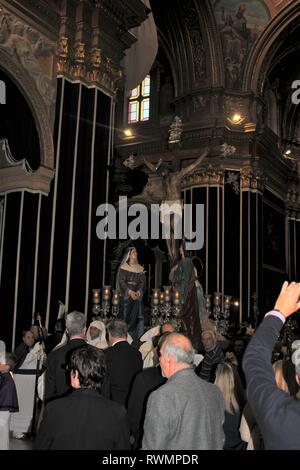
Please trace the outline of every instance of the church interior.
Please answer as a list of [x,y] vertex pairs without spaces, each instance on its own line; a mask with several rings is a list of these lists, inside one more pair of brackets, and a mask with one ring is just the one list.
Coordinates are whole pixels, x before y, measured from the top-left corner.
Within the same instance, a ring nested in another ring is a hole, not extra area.
[[[14,351],[21,342],[23,333],[38,321],[52,334],[61,313],[82,312],[89,323],[93,320],[109,320],[119,311],[118,270],[128,247],[135,247],[144,275],[144,322],[139,335],[170,317],[168,293],[172,263],[169,246],[163,236],[153,237],[142,223],[135,225],[136,231],[132,234],[126,230],[143,205],[152,228],[152,205],[178,201],[191,206],[192,227],[195,231],[195,220],[201,211],[201,246],[186,252],[196,268],[196,277],[201,286],[205,312],[220,328],[231,320],[237,328],[257,328],[265,316],[274,306],[283,282],[299,281],[300,237],[300,5],[297,0],[0,0],[0,340],[5,342],[7,351]],[[115,209],[116,225],[110,236],[99,236],[100,221],[108,207]],[[130,209],[125,224],[120,206],[123,199]],[[226,149],[215,153],[214,148]]]

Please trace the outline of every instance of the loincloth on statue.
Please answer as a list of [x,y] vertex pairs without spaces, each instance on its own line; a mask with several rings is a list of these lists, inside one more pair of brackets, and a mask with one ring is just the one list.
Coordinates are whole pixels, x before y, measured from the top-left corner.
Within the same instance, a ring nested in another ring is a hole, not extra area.
[[160,206],[160,220],[162,224],[169,223],[170,223],[170,217],[173,213],[174,214],[174,218],[177,214],[178,221],[182,219],[183,209],[183,201],[179,199],[175,200],[168,200],[162,201],[161,205]]

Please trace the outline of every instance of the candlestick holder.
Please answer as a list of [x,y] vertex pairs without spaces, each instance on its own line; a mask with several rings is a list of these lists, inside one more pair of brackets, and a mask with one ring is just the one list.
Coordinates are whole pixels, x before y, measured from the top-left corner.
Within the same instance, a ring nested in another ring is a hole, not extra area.
[[177,331],[180,331],[182,323],[180,316],[182,305],[181,306],[180,290],[176,288],[175,287],[173,294],[173,301],[172,318],[172,322],[174,326]]
[[110,312],[111,304],[110,306],[111,292],[111,286],[104,286],[103,289],[102,294],[101,317],[104,322],[106,322],[108,319]]
[[159,323],[162,324],[163,324],[164,320],[163,321],[164,313],[164,292],[160,292],[159,297]]
[[155,325],[160,324],[159,318],[160,312],[160,290],[158,289],[152,289],[153,295],[152,293],[151,302],[151,325],[153,326],[157,326]]
[[164,297],[164,301],[162,305],[162,322],[164,323],[169,322],[171,321],[172,313],[172,306],[171,302],[172,298],[171,293],[171,287],[169,286],[164,286],[164,291],[163,293]]
[[119,290],[115,290],[113,291],[112,300],[112,316],[113,318],[117,318],[119,314],[120,304],[120,294]]
[[213,315],[217,318],[221,311],[220,305],[221,303],[221,295],[223,294],[218,293],[214,293],[214,302]]
[[92,300],[93,304],[92,311],[94,316],[93,319],[96,320],[100,318],[101,309],[100,302],[101,299],[100,294],[100,289],[93,289],[93,295]]
[[225,296],[224,307],[224,318],[229,319],[230,315],[230,308],[232,296],[227,295]]
[[208,294],[203,296],[205,297],[205,302],[207,315],[208,319],[210,317],[212,312],[211,311],[211,295]]

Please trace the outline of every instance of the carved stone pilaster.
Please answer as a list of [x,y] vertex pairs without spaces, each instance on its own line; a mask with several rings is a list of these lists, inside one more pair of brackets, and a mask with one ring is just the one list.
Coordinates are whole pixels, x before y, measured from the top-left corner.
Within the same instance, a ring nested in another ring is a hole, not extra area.
[[243,168],[241,171],[240,182],[242,192],[243,191],[259,192],[263,192],[265,182],[265,178],[262,171],[261,171],[256,168]]

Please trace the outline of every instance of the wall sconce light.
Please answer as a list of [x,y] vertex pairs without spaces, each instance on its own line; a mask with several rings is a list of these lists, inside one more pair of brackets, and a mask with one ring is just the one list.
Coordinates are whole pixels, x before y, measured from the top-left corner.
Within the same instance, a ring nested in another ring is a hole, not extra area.
[[124,135],[127,137],[133,137],[133,134],[131,130],[129,129],[125,129],[124,131]]
[[240,125],[244,122],[245,118],[239,113],[234,113],[232,116],[228,117],[227,116],[227,120],[231,123],[229,124],[236,125]]
[[289,148],[287,148],[283,153],[283,157],[286,159],[292,160],[296,160],[296,159],[293,154],[292,150]]

